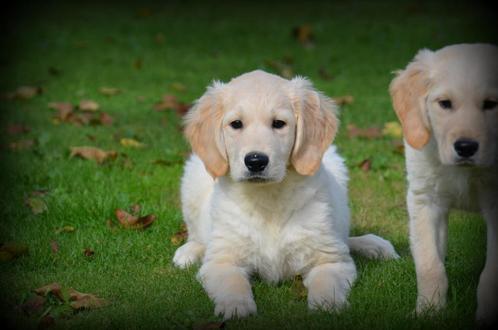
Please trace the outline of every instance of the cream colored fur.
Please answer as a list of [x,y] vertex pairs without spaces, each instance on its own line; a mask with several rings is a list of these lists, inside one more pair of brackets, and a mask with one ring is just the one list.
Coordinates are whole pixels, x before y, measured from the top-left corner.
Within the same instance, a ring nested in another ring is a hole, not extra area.
[[[215,305],[215,314],[228,318],[246,316],[257,312],[250,284],[250,275],[257,273],[263,280],[273,283],[301,274],[308,291],[309,308],[339,309],[347,305],[347,295],[356,277],[356,267],[350,255],[350,248],[368,256],[388,259],[398,257],[391,244],[378,236],[371,235],[349,238],[349,213],[347,193],[347,170],[342,159],[331,144],[338,126],[334,105],[331,100],[314,90],[309,81],[299,77],[289,80],[260,71],[254,71],[235,78],[227,84],[214,83],[190,111],[186,119],[186,134],[195,152],[186,164],[181,189],[183,216],[189,232],[188,241],[175,252],[174,265],[185,267],[197,262],[201,262],[198,278]],[[256,151],[268,154],[269,162],[255,182],[244,163],[245,154]],[[279,128],[272,127],[274,120],[284,121],[285,125]],[[241,121],[243,128],[232,128],[234,121]]]
[[[405,138],[406,161],[408,185],[407,202],[410,220],[410,238],[412,253],[415,261],[418,287],[417,312],[422,313],[429,310],[445,307],[448,284],[444,263],[446,254],[448,212],[454,208],[480,212],[487,223],[487,253],[486,262],[480,278],[477,295],[478,302],[477,319],[486,324],[497,323],[498,301],[498,112],[496,105],[498,98],[498,48],[492,45],[480,44],[461,44],[449,46],[437,51],[421,50],[405,70],[399,72],[390,87],[394,107],[403,127]],[[471,159],[461,159],[455,150],[454,143],[463,137],[479,142],[479,149]],[[451,101],[451,108],[446,108],[445,101]]]

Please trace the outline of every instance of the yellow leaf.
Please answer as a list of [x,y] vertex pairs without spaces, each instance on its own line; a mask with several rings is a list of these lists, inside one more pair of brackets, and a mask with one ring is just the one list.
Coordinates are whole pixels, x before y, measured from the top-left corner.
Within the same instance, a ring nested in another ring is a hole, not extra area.
[[134,139],[128,138],[122,138],[120,141],[121,145],[125,147],[136,148],[141,148],[145,146],[146,145]]
[[401,125],[397,122],[392,121],[394,122],[386,122],[382,130],[382,134],[385,136],[393,138],[401,138],[402,136],[402,130]]

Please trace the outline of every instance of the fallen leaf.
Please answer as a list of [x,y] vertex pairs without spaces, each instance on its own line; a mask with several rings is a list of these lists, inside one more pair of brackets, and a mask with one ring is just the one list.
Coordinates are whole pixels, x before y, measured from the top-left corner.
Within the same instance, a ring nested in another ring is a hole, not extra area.
[[172,89],[178,92],[183,92],[187,89],[185,85],[179,82],[173,82],[170,86]]
[[62,291],[62,288],[60,284],[56,282],[49,284],[41,287],[34,290],[35,293],[44,297],[49,296],[47,295],[51,294],[58,299],[63,302],[65,301]]
[[109,159],[114,159],[118,156],[116,151],[105,151],[101,149],[94,147],[84,146],[79,147],[70,147],[70,157],[80,157],[89,160],[93,160],[100,164]]
[[128,138],[123,138],[120,140],[120,144],[125,147],[134,148],[142,148],[146,145],[134,139]]
[[27,299],[26,299],[24,303],[20,306],[21,308],[26,314],[31,315],[41,312],[43,308],[46,301],[46,299],[39,295],[33,294]]
[[72,233],[76,231],[76,228],[73,226],[65,225],[67,226],[60,227],[55,229],[55,233],[57,234],[64,233]]
[[33,86],[20,86],[12,93],[13,97],[19,99],[30,99],[42,93],[42,88]]
[[171,243],[176,246],[177,246],[183,243],[188,237],[188,231],[186,226],[183,222],[179,231],[174,234],[171,238]]
[[69,294],[69,298],[71,302],[70,305],[73,309],[77,310],[84,309],[91,309],[100,308],[105,306],[109,304],[105,299],[99,298],[93,294],[83,293],[79,292],[72,288],[68,289]]
[[189,109],[192,105],[178,101],[176,96],[174,95],[169,94],[165,94],[160,102],[157,102],[154,106],[155,111],[174,110],[178,113],[179,116],[183,116]]
[[98,103],[92,100],[81,100],[78,106],[78,108],[82,111],[86,111],[93,112],[98,111],[100,107]]
[[133,215],[121,209],[115,209],[115,215],[120,223],[124,228],[137,229],[144,229],[150,226],[156,219],[155,215],[148,215],[140,217],[137,215]]
[[332,80],[333,78],[333,77],[328,71],[325,67],[320,67],[319,71],[318,72],[320,77],[324,80]]
[[99,91],[102,95],[109,96],[113,96],[121,93],[121,91],[119,88],[111,87],[101,87],[99,90]]
[[371,170],[372,162],[372,160],[370,159],[366,159],[364,160],[358,164],[358,166],[362,171],[367,172]]
[[92,257],[95,253],[93,249],[89,248],[85,248],[83,252],[84,256],[88,257]]
[[51,250],[53,254],[57,254],[59,251],[59,244],[56,242],[58,241],[52,240],[50,243]]
[[10,261],[15,259],[23,255],[27,255],[29,251],[27,245],[19,243],[13,242],[5,242],[7,243],[2,243],[0,246],[0,261]]
[[392,138],[398,138],[398,139],[402,137],[402,128],[398,121],[391,121],[393,122],[388,122],[384,124],[384,126],[382,130],[382,134],[385,136]]
[[404,144],[403,140],[394,140],[391,142],[395,153],[397,153],[403,155],[404,153]]
[[31,196],[41,197],[47,195],[49,192],[49,190],[45,188],[40,188],[35,190],[30,193]]
[[33,139],[24,139],[26,140],[21,140],[14,142],[9,143],[9,149],[13,151],[21,151],[30,149],[34,147],[36,143],[37,142]]
[[333,98],[333,99],[338,106],[339,104],[339,106],[352,104],[354,101],[354,97],[350,95],[345,95],[343,96],[338,96]]
[[48,104],[49,108],[57,111],[57,115],[54,117],[57,119],[64,122],[69,120],[73,112],[74,107],[71,103],[65,102],[52,102]]
[[6,129],[6,132],[11,135],[14,135],[27,133],[31,131],[31,129],[23,124],[9,124]]
[[278,74],[284,78],[289,79],[293,78],[294,74],[294,72],[292,66],[287,62],[276,60],[267,60],[265,63],[274,71]]
[[109,126],[113,124],[114,119],[108,114],[104,112],[101,112],[99,116],[99,123],[105,126]]
[[38,197],[30,197],[25,200],[26,204],[31,210],[33,214],[37,215],[45,212],[49,209],[48,208],[44,200]]
[[133,214],[137,215],[137,213],[138,215],[141,209],[141,206],[139,204],[135,204],[131,206],[130,209],[132,213]]
[[293,294],[297,299],[298,300],[302,300],[306,299],[307,295],[307,291],[305,285],[304,287],[302,276],[298,275],[296,276],[295,276],[291,285],[291,291]]
[[305,24],[293,28],[292,32],[292,36],[300,43],[304,46],[309,48],[314,46],[314,36],[313,31],[311,26],[307,24]]
[[382,132],[380,128],[376,127],[363,128],[359,128],[352,124],[349,124],[347,127],[348,137],[351,138],[357,138],[357,137],[361,138],[374,139],[382,137]]

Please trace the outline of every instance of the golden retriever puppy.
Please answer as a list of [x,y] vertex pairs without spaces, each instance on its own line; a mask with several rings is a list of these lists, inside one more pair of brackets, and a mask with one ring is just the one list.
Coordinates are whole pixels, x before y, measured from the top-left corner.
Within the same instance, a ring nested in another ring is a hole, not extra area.
[[487,259],[480,278],[477,295],[478,300],[477,319],[485,323],[497,322],[498,298],[498,91],[498,47],[486,44],[460,44],[446,47],[434,52],[426,49],[420,51],[406,69],[399,72],[389,87],[394,108],[402,125],[405,139],[406,161],[408,185],[407,200],[409,219],[411,248],[416,267],[418,290],[417,311],[421,312],[431,308],[438,309],[445,306],[448,283],[444,263],[446,253],[448,212],[453,208],[481,212],[487,224]]
[[349,229],[349,215],[347,191],[347,170],[342,159],[330,145],[338,126],[335,106],[331,100],[314,90],[309,81],[300,77],[288,80],[258,70],[239,76],[226,84],[215,82],[186,115],[186,134],[194,153],[186,164],[181,188],[183,215],[189,234],[188,241],[175,252],[174,263],[182,268],[201,260],[203,261],[197,277],[215,304],[215,313],[225,318],[242,317],[257,312],[251,289],[250,275],[257,272],[262,279],[272,283],[300,274],[308,291],[309,308],[337,309],[346,305],[348,292],[356,277],[355,265],[350,255],[350,247],[370,257],[396,258],[397,254],[389,242],[372,234],[348,239]]

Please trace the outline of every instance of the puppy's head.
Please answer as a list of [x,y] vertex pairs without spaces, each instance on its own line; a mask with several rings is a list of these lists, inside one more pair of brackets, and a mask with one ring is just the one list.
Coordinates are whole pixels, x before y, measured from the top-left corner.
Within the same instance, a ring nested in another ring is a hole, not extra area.
[[314,90],[309,81],[299,77],[289,80],[261,71],[254,71],[235,78],[226,84],[214,83],[187,114],[185,132],[194,152],[202,159],[207,170],[213,177],[223,176],[229,172],[234,181],[258,183],[281,182],[285,176],[287,169],[291,165],[300,175],[313,175],[319,168],[323,154],[334,138],[338,123],[335,113],[335,107],[331,100]]
[[466,165],[491,166],[498,163],[498,47],[484,44],[461,44],[446,47],[438,51],[421,50],[405,70],[398,72],[397,77],[391,82],[390,89],[394,108],[402,125],[405,138],[409,145],[416,149],[422,149],[432,137],[436,140],[441,163],[447,165]]

